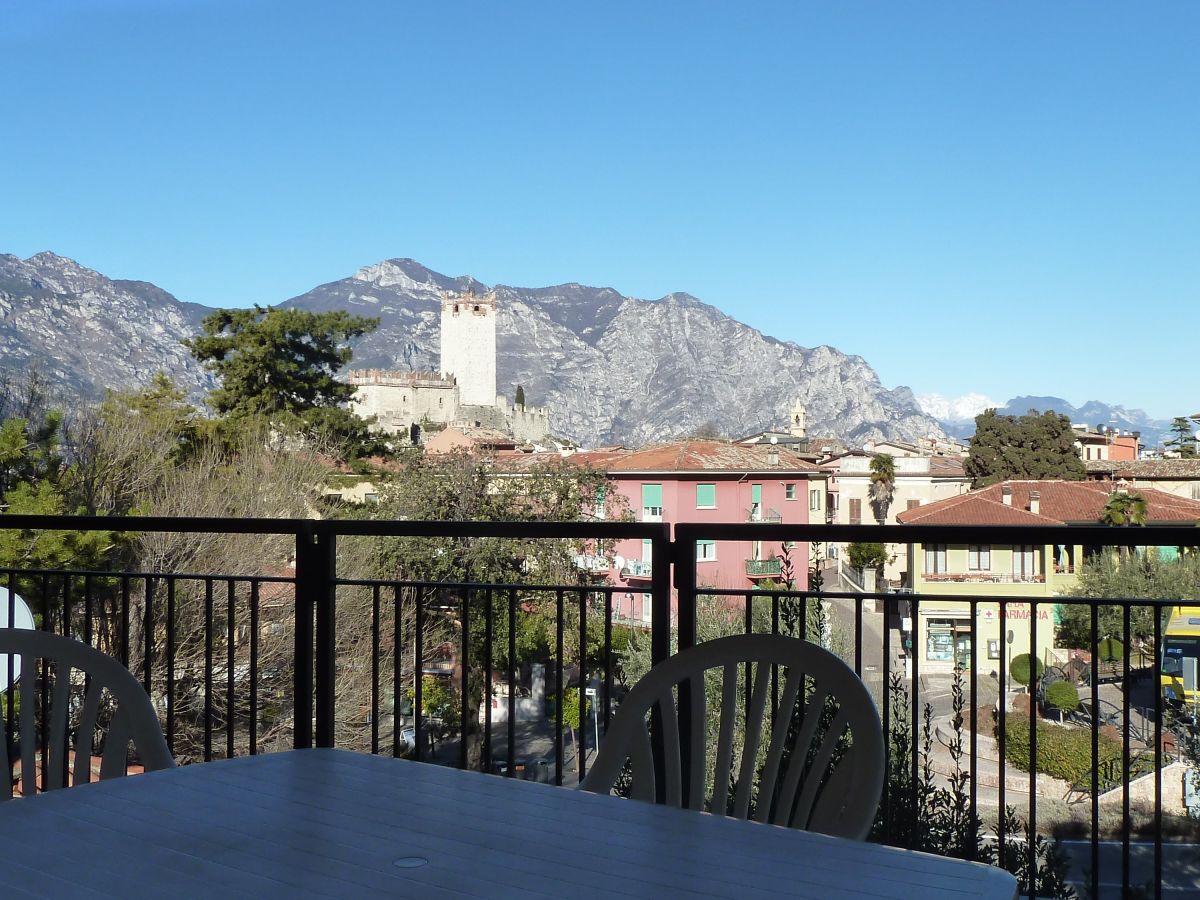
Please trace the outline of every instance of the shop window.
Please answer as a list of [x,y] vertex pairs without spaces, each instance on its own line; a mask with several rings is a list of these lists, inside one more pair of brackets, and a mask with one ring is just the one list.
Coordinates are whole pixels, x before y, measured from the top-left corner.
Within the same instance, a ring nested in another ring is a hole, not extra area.
[[954,652],[955,648],[954,623],[950,620],[929,619],[926,626],[926,660],[937,662],[951,662],[955,659]]

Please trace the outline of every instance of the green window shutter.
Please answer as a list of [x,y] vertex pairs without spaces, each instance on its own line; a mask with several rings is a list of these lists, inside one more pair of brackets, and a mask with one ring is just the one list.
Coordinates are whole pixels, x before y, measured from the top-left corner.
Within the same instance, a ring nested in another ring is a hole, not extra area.
[[648,539],[643,539],[642,546],[642,560],[646,562],[652,562],[652,541]]
[[642,507],[662,507],[662,484],[642,484]]
[[698,508],[705,507],[716,507],[716,488],[715,484],[698,484],[696,487],[696,505]]
[[761,504],[762,485],[760,484],[751,484],[752,496],[752,503]]

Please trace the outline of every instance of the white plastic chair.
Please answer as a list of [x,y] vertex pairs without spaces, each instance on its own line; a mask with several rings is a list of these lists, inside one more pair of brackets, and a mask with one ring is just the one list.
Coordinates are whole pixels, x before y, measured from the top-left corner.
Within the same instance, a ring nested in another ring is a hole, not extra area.
[[[103,694],[108,692],[115,708],[105,736],[99,776],[101,780],[126,775],[128,746],[131,742],[146,771],[175,767],[151,701],[133,674],[116,660],[82,642],[49,633],[22,629],[0,629],[0,657],[13,653],[20,658],[20,676],[16,683],[21,699],[16,729],[20,738],[21,794],[31,798],[36,792],[37,729],[36,722],[38,659],[47,660],[54,675],[53,688],[46,713],[48,740],[48,764],[43,780],[43,790],[62,789],[69,750],[72,683],[83,684],[83,679],[72,680],[72,669],[90,678],[75,731],[75,752],[72,784],[89,781],[97,721]],[[0,781],[0,802],[11,799],[9,747],[3,715],[0,715]],[[0,694],[0,713],[6,709],[6,699]]]
[[[864,839],[870,831],[884,784],[884,745],[880,720],[870,693],[855,673],[833,654],[810,642],[780,635],[741,635],[703,642],[655,666],[627,695],[610,725],[596,759],[579,788],[609,794],[629,762],[632,798],[655,802],[656,780],[648,714],[657,710],[661,723],[665,804],[682,808],[687,778],[687,808],[727,815],[738,689],[744,677],[744,663],[757,663],[747,709],[732,815],[749,819],[764,718],[771,737],[759,775],[754,819],[854,839]],[[705,672],[722,668],[720,712],[710,803],[705,801],[708,760]],[[675,688],[691,681],[691,733],[682,736]],[[774,666],[779,666],[779,703],[774,720],[765,714]],[[798,701],[804,706],[789,749],[788,733]],[[681,748],[685,739],[690,749],[690,772],[683,772]],[[788,748],[788,766],[781,766]]]

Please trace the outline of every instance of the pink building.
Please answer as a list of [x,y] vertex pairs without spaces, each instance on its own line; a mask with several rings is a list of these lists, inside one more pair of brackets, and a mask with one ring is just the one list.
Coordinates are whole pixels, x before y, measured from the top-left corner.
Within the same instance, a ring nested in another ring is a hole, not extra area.
[[[688,440],[634,450],[581,451],[570,458],[572,462],[606,471],[637,521],[679,523],[730,523],[753,522],[796,524],[825,521],[826,474],[789,448],[767,444],[742,445],[719,441]],[[762,541],[721,541],[716,538],[697,542],[697,586],[749,590],[766,581],[782,582],[781,546]],[[624,620],[650,622],[650,585],[654,562],[649,541],[621,541],[610,559],[609,581],[627,590],[614,594],[614,616]],[[800,542],[791,551],[794,584],[799,588],[807,587],[808,545]]]

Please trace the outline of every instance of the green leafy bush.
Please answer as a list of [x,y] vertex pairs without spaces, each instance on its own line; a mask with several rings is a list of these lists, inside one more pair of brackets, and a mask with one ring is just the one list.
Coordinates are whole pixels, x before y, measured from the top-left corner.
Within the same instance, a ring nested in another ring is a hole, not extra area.
[[1098,643],[1098,655],[1100,660],[1120,660],[1124,659],[1125,653],[1123,644],[1120,640],[1113,638],[1106,638]]
[[[1086,785],[1091,783],[1092,761],[1092,734],[1090,729],[1057,725],[1039,720],[1036,725],[1037,745],[1037,773],[1061,779],[1073,785]],[[1030,735],[1029,720],[1022,716],[1012,716],[1006,721],[1005,738],[1005,757],[1010,764],[1025,772],[1030,771]],[[1119,769],[1122,761],[1122,744],[1102,732],[1098,736],[1098,767],[1102,772]],[[1148,760],[1135,760],[1131,763],[1130,780],[1153,770],[1153,763]],[[1101,778],[1102,786],[1107,779]]]
[[1064,714],[1072,712],[1079,707],[1079,694],[1075,685],[1067,681],[1059,681],[1046,686],[1045,696],[1046,704]]
[[[1044,670],[1044,666],[1041,661],[1027,653],[1022,653],[1012,658],[1010,665],[1010,672],[1012,679],[1025,686],[1029,685],[1031,681],[1040,678]],[[1033,671],[1033,675],[1031,680],[1031,667]]]

